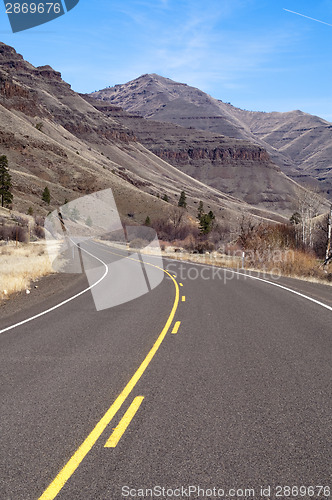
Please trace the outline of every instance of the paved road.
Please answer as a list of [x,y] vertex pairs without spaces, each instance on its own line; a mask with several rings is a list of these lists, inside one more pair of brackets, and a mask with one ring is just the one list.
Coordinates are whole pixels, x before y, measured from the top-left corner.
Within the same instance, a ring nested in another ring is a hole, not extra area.
[[[97,312],[90,292],[85,293],[57,309],[0,335],[1,381],[1,453],[0,500],[58,499],[63,500],[103,500],[139,497],[152,498],[168,498],[137,490],[157,486],[175,489],[173,498],[188,498],[189,490],[180,491],[175,488],[191,486],[223,489],[227,498],[260,498],[260,487],[272,485],[271,497],[276,497],[276,485],[331,486],[331,310],[278,287],[229,273],[187,264],[164,262],[170,271],[161,284],[149,293],[130,302]],[[123,417],[129,408],[137,411],[115,447],[105,447],[114,429],[124,429]],[[110,249],[90,243],[87,248],[107,264],[119,258]],[[305,491],[290,498],[324,498],[329,491]],[[212,490],[198,496],[191,490],[191,498],[217,498]],[[288,497],[287,491],[280,491],[279,499]],[[230,488],[254,491],[233,492]],[[130,486],[132,496],[125,496]],[[11,323],[7,317],[4,326]]]

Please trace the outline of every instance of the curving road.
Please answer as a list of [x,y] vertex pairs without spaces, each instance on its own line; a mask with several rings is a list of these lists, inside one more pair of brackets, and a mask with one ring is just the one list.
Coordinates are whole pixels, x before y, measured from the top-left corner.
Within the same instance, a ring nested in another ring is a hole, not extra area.
[[[63,500],[101,500],[130,498],[219,498],[327,498],[331,484],[331,352],[332,316],[330,288],[287,280],[278,282],[309,297],[305,297],[265,282],[202,266],[166,261],[165,266],[169,270],[161,284],[149,293],[127,303],[97,312],[89,291],[38,317],[0,334],[1,380],[1,450],[0,498],[4,500],[56,499]],[[111,274],[113,261],[123,258],[125,253],[92,243],[85,243],[85,249],[105,263]],[[18,315],[2,321],[1,330],[25,319]],[[24,317],[33,316],[45,309],[41,304]],[[89,287],[82,279],[74,295]],[[50,306],[65,300],[60,292]],[[296,486],[292,494],[278,486]]]

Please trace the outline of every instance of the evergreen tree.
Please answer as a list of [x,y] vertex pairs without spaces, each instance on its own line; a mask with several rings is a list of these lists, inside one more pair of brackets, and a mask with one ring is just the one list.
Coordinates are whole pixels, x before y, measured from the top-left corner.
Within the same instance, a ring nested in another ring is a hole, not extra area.
[[46,186],[43,192],[42,197],[42,201],[43,201],[49,205],[50,203],[51,198],[49,188]]
[[300,223],[301,221],[301,216],[299,212],[294,212],[291,217],[290,220],[291,224],[296,225]]
[[169,202],[169,199],[167,194],[164,194],[162,198],[163,201],[168,202]]
[[212,211],[209,211],[209,213],[203,213],[200,219],[200,230],[201,234],[207,234],[211,232],[213,224],[213,219],[214,221],[215,217]]
[[1,154],[0,159],[0,186],[1,206],[6,208],[10,206],[12,202],[13,198],[11,191],[12,186],[11,179],[11,175],[9,174],[8,161],[7,156]]
[[149,216],[147,216],[144,223],[145,226],[150,226],[151,224],[151,220]]
[[186,208],[187,206],[186,199],[186,195],[184,191],[182,191],[180,195],[179,201],[178,204],[179,207]]
[[204,206],[202,201],[199,202],[199,203],[197,215],[197,220],[198,218],[199,222],[204,212]]

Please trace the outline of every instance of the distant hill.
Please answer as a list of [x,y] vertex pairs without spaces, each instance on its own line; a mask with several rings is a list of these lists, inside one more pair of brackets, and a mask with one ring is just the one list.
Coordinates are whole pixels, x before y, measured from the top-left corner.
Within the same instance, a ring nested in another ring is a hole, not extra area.
[[307,184],[315,184],[332,199],[332,124],[318,117],[298,111],[265,113],[242,110],[214,98],[196,88],[153,74],[146,74],[130,82],[101,90],[90,95],[122,107],[127,111],[150,119],[177,124],[188,128],[192,127],[228,137],[252,142],[267,150],[271,158],[285,174],[300,182]]

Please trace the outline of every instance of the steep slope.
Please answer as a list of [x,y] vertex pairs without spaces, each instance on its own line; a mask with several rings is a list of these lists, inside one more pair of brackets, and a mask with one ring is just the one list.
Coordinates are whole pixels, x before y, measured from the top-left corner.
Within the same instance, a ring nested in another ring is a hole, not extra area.
[[229,104],[213,98],[200,90],[154,74],[142,76],[128,83],[101,90],[92,94],[95,97],[123,107],[126,111],[138,113],[146,118],[174,123],[184,126],[204,130],[234,138],[248,140],[266,149],[275,163],[289,176],[306,183],[314,181],[319,182],[321,189],[332,195],[332,162],[331,158],[332,124],[314,116],[297,111],[288,113],[272,113],[250,112],[236,108]]
[[[177,201],[180,191],[184,189],[187,193],[189,212],[195,213],[200,199],[219,216],[234,219],[246,213],[253,213],[269,219],[279,219],[276,214],[254,208],[242,201],[190,177],[154,154],[138,142],[133,132],[115,118],[108,116],[71,90],[70,86],[61,79],[61,75],[48,66],[36,68],[24,60],[13,48],[0,43],[0,153],[8,155],[14,188],[14,208],[25,212],[31,205],[36,212],[44,213],[67,200],[111,186],[115,195],[118,207],[125,218],[139,222],[143,222],[147,214],[154,217],[167,213]],[[42,191],[47,184],[51,192],[51,207],[41,201]],[[158,198],[166,193],[172,203],[167,203]]]
[[138,140],[152,152],[173,165],[183,172],[221,191],[237,197],[255,206],[284,214],[289,217],[296,209],[295,202],[298,193],[299,187],[294,181],[285,176],[275,164],[271,162],[269,155],[263,148],[247,141],[225,137],[209,132],[186,128],[170,123],[144,119],[140,116],[125,112],[120,108],[90,96],[86,96],[87,101],[111,118],[115,119],[126,127],[133,130]]
[[296,173],[292,176],[298,180],[303,176],[310,176],[316,179],[320,182],[322,188],[332,195],[332,124],[321,118],[298,111],[279,113],[275,112],[271,113],[250,112],[233,108],[234,114],[244,123],[248,126],[255,137],[276,149],[285,156],[291,160],[296,167]]

